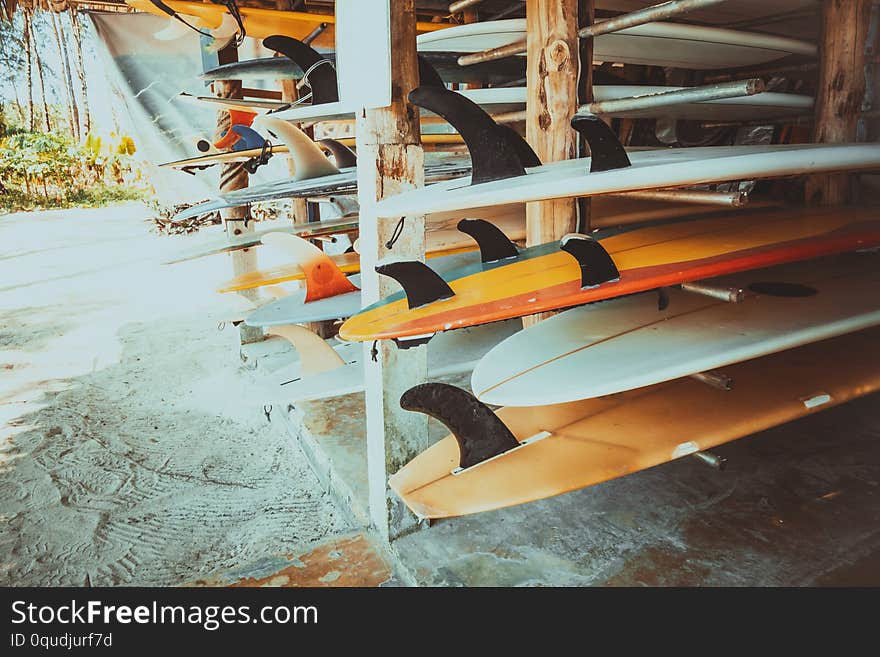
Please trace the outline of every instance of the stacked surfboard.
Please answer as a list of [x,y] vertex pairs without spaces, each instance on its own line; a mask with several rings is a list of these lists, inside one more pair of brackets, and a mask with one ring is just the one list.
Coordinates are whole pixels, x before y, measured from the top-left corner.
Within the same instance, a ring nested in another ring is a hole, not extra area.
[[[527,37],[524,19],[454,26],[419,24],[420,85],[408,99],[422,111],[423,129],[447,123],[469,155],[432,154],[425,171],[428,185],[378,202],[380,217],[426,216],[426,261],[387,260],[375,270],[398,283],[401,291],[362,308],[359,247],[332,256],[307,240],[358,232],[357,155],[333,139],[316,143],[293,123],[352,120],[332,67],[333,21],[310,48],[300,40],[316,26],[311,14],[242,8],[244,28],[282,56],[225,65],[204,73],[207,80],[309,78],[311,104],[292,107],[282,101],[191,97],[186,100],[258,115],[226,139],[234,148],[166,164],[176,169],[235,162],[255,170],[275,154],[291,159],[294,175],[220,196],[182,213],[181,218],[230,207],[285,198],[323,199],[339,211],[339,218],[218,244],[187,258],[264,245],[283,255],[284,265],[245,274],[219,285],[224,293],[275,286],[271,301],[248,312],[243,320],[291,342],[298,359],[270,377],[273,394],[289,401],[320,399],[363,391],[363,350],[358,343],[392,339],[403,348],[429,343],[429,383],[413,387],[400,398],[402,408],[434,417],[450,429],[448,435],[390,477],[390,486],[419,518],[442,518],[492,510],[558,495],[691,455],[880,389],[880,212],[871,207],[835,208],[767,207],[719,212],[697,204],[648,204],[633,193],[815,173],[880,169],[880,147],[875,144],[813,144],[731,145],[670,149],[625,149],[609,125],[610,118],[733,121],[799,116],[813,108],[810,95],[766,91],[740,97],[670,103],[638,102],[683,89],[601,79],[594,89],[596,105],[583,107],[570,124],[590,146],[591,157],[543,164],[524,139],[494,118],[525,109],[524,58],[516,56],[464,69],[456,64],[460,55],[511,45]],[[727,69],[816,56],[815,45],[778,36],[677,23],[650,23],[595,38],[595,61],[697,70]],[[526,248],[524,203],[571,197],[595,197],[593,231]],[[222,41],[236,31],[224,7],[203,3],[126,1],[153,13],[175,13]],[[733,0],[702,12],[699,20],[714,25],[757,13],[760,2]],[[336,342],[321,339],[302,324],[343,319]],[[442,376],[470,373],[470,390],[435,381]],[[520,318],[549,310],[558,314],[522,331]],[[451,91],[450,83],[485,84],[486,88]],[[162,38],[173,38],[187,27],[179,20]],[[785,0],[786,9],[801,9],[809,0]],[[652,2],[609,3],[635,10]],[[603,104],[610,109],[600,117],[588,110]]]

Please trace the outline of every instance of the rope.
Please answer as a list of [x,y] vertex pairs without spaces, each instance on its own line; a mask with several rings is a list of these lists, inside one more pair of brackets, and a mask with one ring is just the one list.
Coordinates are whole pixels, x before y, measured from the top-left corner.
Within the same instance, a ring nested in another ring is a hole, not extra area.
[[397,225],[394,230],[390,239],[384,244],[387,249],[391,249],[400,237],[402,233],[404,225],[404,217],[401,217]]

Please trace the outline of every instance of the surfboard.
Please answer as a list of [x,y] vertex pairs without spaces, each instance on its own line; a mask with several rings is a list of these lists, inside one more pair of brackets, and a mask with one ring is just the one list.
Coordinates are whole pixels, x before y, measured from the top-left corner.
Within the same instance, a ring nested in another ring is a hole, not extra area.
[[[791,55],[815,56],[817,51],[815,44],[788,38],[766,34],[676,23],[652,22],[594,38],[594,61],[694,69],[721,69],[757,65]],[[419,52],[438,50],[450,52],[470,53],[503,46],[526,40],[526,19],[507,19],[461,25],[440,31],[419,35],[417,41]]]
[[724,371],[738,382],[731,391],[722,391],[688,377],[625,393],[564,404],[528,408],[506,407],[494,412],[460,389],[434,384],[420,385],[404,394],[400,405],[410,410],[426,412],[441,420],[453,432],[419,455],[389,479],[389,485],[419,518],[453,517],[517,505],[577,490],[693,454],[844,403],[880,389],[880,329],[871,329],[730,366]]
[[485,226],[470,228],[481,240],[481,252],[499,254],[480,264],[438,276],[423,264],[404,263],[376,270],[399,281],[405,290],[370,306],[344,323],[340,329],[342,339],[354,341],[425,336],[446,330],[585,304],[671,285],[758,268],[880,245],[880,218],[876,209],[847,207],[745,211],[702,220],[672,222],[620,231],[607,237],[569,236],[560,242],[514,251]]
[[591,157],[567,160],[528,169],[526,174],[472,185],[469,177],[450,180],[425,188],[402,193],[378,202],[380,216],[390,217],[483,207],[501,203],[526,202],[568,197],[581,197],[646,189],[697,185],[717,182],[802,175],[824,172],[880,169],[880,144],[801,144],[792,145],[719,146],[649,150],[628,153],[630,164],[626,169],[591,171]]
[[[280,233],[270,233],[262,239],[285,254],[298,269],[297,277],[280,280],[305,280],[305,288],[293,291],[273,303],[265,304],[244,319],[248,325],[265,327],[321,321],[348,317],[359,310],[361,304],[360,279],[358,275],[347,277],[345,264],[340,265],[340,258],[326,254],[302,238]],[[466,253],[438,255],[431,260],[440,271],[447,271],[465,266],[477,260],[476,254]],[[237,287],[226,287],[220,291],[233,291],[246,289],[240,281]],[[257,276],[262,272],[254,272]]]
[[[432,65],[444,82],[451,83],[484,84],[503,84],[525,78],[525,61],[521,58],[509,58],[462,67],[458,63],[459,53],[453,53],[430,51],[422,54],[426,61]],[[302,68],[287,58],[279,57],[269,57],[240,61],[215,67],[200,75],[200,79],[209,81],[222,80],[263,80],[298,79],[302,77]],[[331,52],[320,53],[332,62],[335,62],[335,54]]]
[[699,282],[720,290],[742,290],[744,299],[737,304],[677,289],[668,289],[668,307],[658,312],[657,295],[646,293],[573,309],[549,319],[494,347],[474,370],[471,384],[475,395],[483,402],[497,405],[528,406],[566,402],[612,394],[686,376],[860,330],[880,324],[880,256],[873,254],[847,254],[740,273]]
[[[279,370],[272,377],[279,387],[275,392],[286,402],[310,401],[363,392],[364,388],[363,346],[355,343],[345,343],[345,349],[337,347],[336,351],[342,357],[338,360],[327,354],[328,366],[320,371],[312,371],[304,375],[298,363]],[[494,345],[521,330],[521,322],[511,321],[473,328],[445,335],[435,343],[431,344],[428,350],[428,372],[430,377],[436,378],[469,372],[484,354]],[[306,349],[313,355],[319,350],[310,345]],[[270,332],[285,329],[271,328]]]
[[[301,39],[312,33],[321,23],[327,23],[327,27],[310,43],[316,47],[335,48],[335,29],[336,17],[332,14],[321,14],[293,11],[240,7],[239,10],[248,36],[261,39],[280,34]],[[190,0],[164,0],[165,5],[200,28],[211,31],[220,28],[229,17],[226,6]],[[126,4],[138,10],[170,19],[169,15],[148,0],[126,0]],[[417,32],[429,32],[445,28],[449,24],[424,22],[419,21],[416,26]],[[189,33],[190,29],[181,25],[180,35]]]
[[[216,290],[220,293],[229,293],[292,281],[304,280],[306,277],[300,261],[291,255],[291,262],[275,267],[248,272],[237,276],[221,284]],[[432,266],[444,271],[475,263],[480,259],[474,252],[477,246],[471,242],[451,242],[444,231],[428,233],[427,245],[428,249],[426,257],[432,262]],[[343,254],[328,256],[335,267],[345,274],[357,274],[360,270],[360,255],[356,253],[343,253]],[[358,304],[350,313],[342,315],[333,315],[327,318],[347,317],[361,308]],[[296,321],[290,320],[276,323],[298,323],[308,321],[320,321],[316,319],[301,319]],[[453,256],[469,254],[465,258],[450,260],[445,259]],[[524,225],[517,229],[524,240]],[[273,232],[263,236],[263,240],[268,236],[278,234]],[[285,237],[295,237],[290,234]]]

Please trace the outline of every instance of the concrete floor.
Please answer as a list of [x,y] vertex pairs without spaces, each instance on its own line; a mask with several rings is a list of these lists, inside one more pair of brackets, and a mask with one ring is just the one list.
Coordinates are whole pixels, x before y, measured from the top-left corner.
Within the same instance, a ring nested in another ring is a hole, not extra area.
[[[610,586],[668,585],[679,586],[880,586],[880,419],[877,412],[880,394],[725,445],[714,452],[729,459],[727,468],[720,473],[690,457],[593,487],[535,503],[472,516],[443,520],[393,542],[392,551],[410,580],[425,586],[603,585]],[[341,489],[352,506],[355,519],[366,518],[366,476],[363,395],[351,396],[300,405],[290,414],[291,427],[321,460],[319,478],[332,489]],[[439,439],[446,431],[432,420],[432,434]]]

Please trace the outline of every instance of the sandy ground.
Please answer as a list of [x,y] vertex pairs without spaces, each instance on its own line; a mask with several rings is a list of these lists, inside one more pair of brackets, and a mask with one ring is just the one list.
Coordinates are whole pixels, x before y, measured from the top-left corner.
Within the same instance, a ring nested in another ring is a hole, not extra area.
[[235,298],[213,294],[213,287],[231,274],[227,256],[215,256],[172,267],[159,265],[162,259],[191,248],[208,237],[161,237],[150,233],[143,206],[132,204],[113,208],[0,216],[0,566],[0,585],[176,585],[303,547],[346,529],[345,523],[278,422],[268,422],[262,410],[265,395],[253,371],[241,365],[236,329],[217,330],[218,321],[236,309]]

